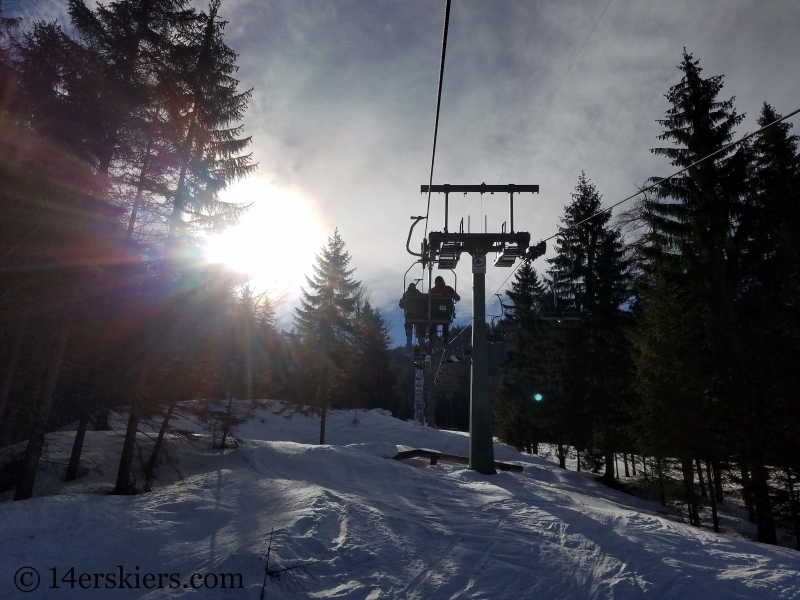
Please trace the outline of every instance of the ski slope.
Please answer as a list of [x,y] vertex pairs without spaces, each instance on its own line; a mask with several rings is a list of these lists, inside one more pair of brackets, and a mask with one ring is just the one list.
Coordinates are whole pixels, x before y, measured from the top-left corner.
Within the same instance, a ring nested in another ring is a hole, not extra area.
[[[800,598],[800,552],[730,538],[663,518],[658,506],[599,485],[590,474],[563,471],[546,459],[522,455],[509,446],[495,445],[496,459],[523,463],[525,473],[484,476],[447,462],[432,467],[419,458],[401,462],[388,459],[401,447],[427,448],[466,456],[469,438],[461,434],[418,427],[377,411],[355,413],[335,412],[328,416],[326,446],[318,446],[319,419],[296,415],[288,419],[265,410],[236,430],[243,444],[234,450],[210,450],[207,436],[197,436],[192,443],[173,438],[168,445],[172,464],[159,466],[154,492],[128,497],[104,495],[114,484],[121,432],[88,432],[84,458],[90,473],[70,484],[58,483],[59,463],[65,462],[74,433],[61,432],[49,435],[48,458],[53,466],[39,474],[36,499],[11,503],[11,491],[1,495],[0,509],[0,598],[259,598],[264,575],[262,554],[273,530],[270,566],[319,561],[286,581],[268,580],[265,598],[416,599],[439,598],[545,599],[568,598],[666,598],[673,599]],[[106,573],[119,573],[120,565],[124,573],[163,574],[161,588],[118,589],[102,589]],[[188,578],[193,574],[241,574],[242,588],[192,588]],[[34,567],[42,577],[39,589],[23,595],[13,583],[20,567]],[[89,575],[90,590],[59,582],[60,589],[50,589],[53,567],[59,579],[70,568]]]

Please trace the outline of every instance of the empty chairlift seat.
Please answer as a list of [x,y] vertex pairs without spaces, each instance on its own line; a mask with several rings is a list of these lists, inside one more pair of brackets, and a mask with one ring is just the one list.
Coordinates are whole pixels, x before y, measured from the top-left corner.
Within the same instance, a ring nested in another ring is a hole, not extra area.
[[557,322],[566,321],[580,321],[582,317],[581,310],[573,307],[561,308],[557,308],[552,307],[543,309],[541,317],[542,320],[559,321]]

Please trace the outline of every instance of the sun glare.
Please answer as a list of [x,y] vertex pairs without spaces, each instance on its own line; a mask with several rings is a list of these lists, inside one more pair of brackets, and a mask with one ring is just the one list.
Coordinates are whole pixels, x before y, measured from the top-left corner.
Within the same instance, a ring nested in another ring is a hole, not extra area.
[[227,202],[253,204],[237,225],[218,235],[209,236],[205,251],[208,261],[224,264],[237,271],[250,275],[253,285],[275,297],[285,294],[288,301],[299,292],[299,287],[305,283],[304,275],[309,274],[316,255],[326,240],[321,221],[312,201],[295,191],[275,187],[261,179],[254,177],[238,183],[226,191],[222,199]]

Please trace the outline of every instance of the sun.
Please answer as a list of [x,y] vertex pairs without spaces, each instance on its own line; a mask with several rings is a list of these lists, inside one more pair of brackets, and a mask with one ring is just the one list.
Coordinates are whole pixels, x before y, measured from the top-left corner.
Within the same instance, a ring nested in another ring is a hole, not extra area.
[[249,275],[254,286],[274,297],[283,296],[287,301],[298,295],[300,286],[305,284],[305,275],[310,274],[316,255],[326,240],[321,218],[312,200],[295,190],[277,187],[257,177],[251,177],[232,186],[223,193],[222,201],[252,205],[241,218],[239,223],[220,234],[208,237],[205,252],[207,260],[214,263],[222,263],[239,272]]

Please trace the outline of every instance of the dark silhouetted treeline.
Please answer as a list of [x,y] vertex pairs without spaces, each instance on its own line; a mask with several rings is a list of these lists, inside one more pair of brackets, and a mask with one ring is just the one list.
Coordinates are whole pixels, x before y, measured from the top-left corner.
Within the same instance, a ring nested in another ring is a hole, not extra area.
[[[607,212],[591,218],[602,206],[598,191],[583,174],[565,211],[547,278],[543,279],[527,264],[518,271],[507,296],[515,308],[506,321],[517,326],[496,393],[495,426],[500,438],[524,450],[541,441],[559,446],[562,467],[567,446],[612,484],[615,477],[615,456],[645,458],[664,502],[671,495],[687,508],[690,521],[699,526],[702,497],[712,504],[714,525],[718,529],[716,503],[725,500],[725,484],[740,488],[761,542],[776,543],[776,517],[800,539],[797,480],[800,469],[800,161],[797,139],[786,122],[773,126],[746,143],[729,148],[648,192],[613,225]],[[723,77],[703,77],[698,61],[684,52],[680,80],[666,95],[670,107],[660,122],[662,146],[651,150],[677,168],[688,166],[734,141],[741,120],[731,100],[720,99]],[[555,304],[581,310],[580,321],[547,322],[539,317]],[[775,121],[780,115],[765,102],[758,119],[759,127]]]
[[[313,317],[307,305],[308,326],[299,321],[297,334],[283,334],[275,329],[275,303],[236,273],[203,260],[199,234],[219,231],[236,222],[245,207],[221,201],[220,191],[255,170],[241,129],[251,90],[241,90],[235,76],[237,55],[226,43],[217,0],[201,11],[183,0],[122,0],[90,8],[80,0],[69,1],[69,35],[59,23],[36,22],[28,26],[0,16],[0,403],[0,446],[14,446],[10,461],[0,465],[2,486],[15,488],[15,499],[31,497],[46,434],[69,423],[79,423],[65,479],[77,478],[87,429],[109,429],[111,414],[127,419],[115,493],[130,493],[151,487],[175,415],[189,412],[207,423],[215,445],[224,447],[231,439],[244,402],[252,409],[257,398],[285,398],[316,407],[322,398],[337,407],[385,407],[399,411],[385,324],[359,284],[349,289],[340,307],[343,317],[326,330],[329,312]],[[142,423],[159,432],[144,439],[138,432]]]

